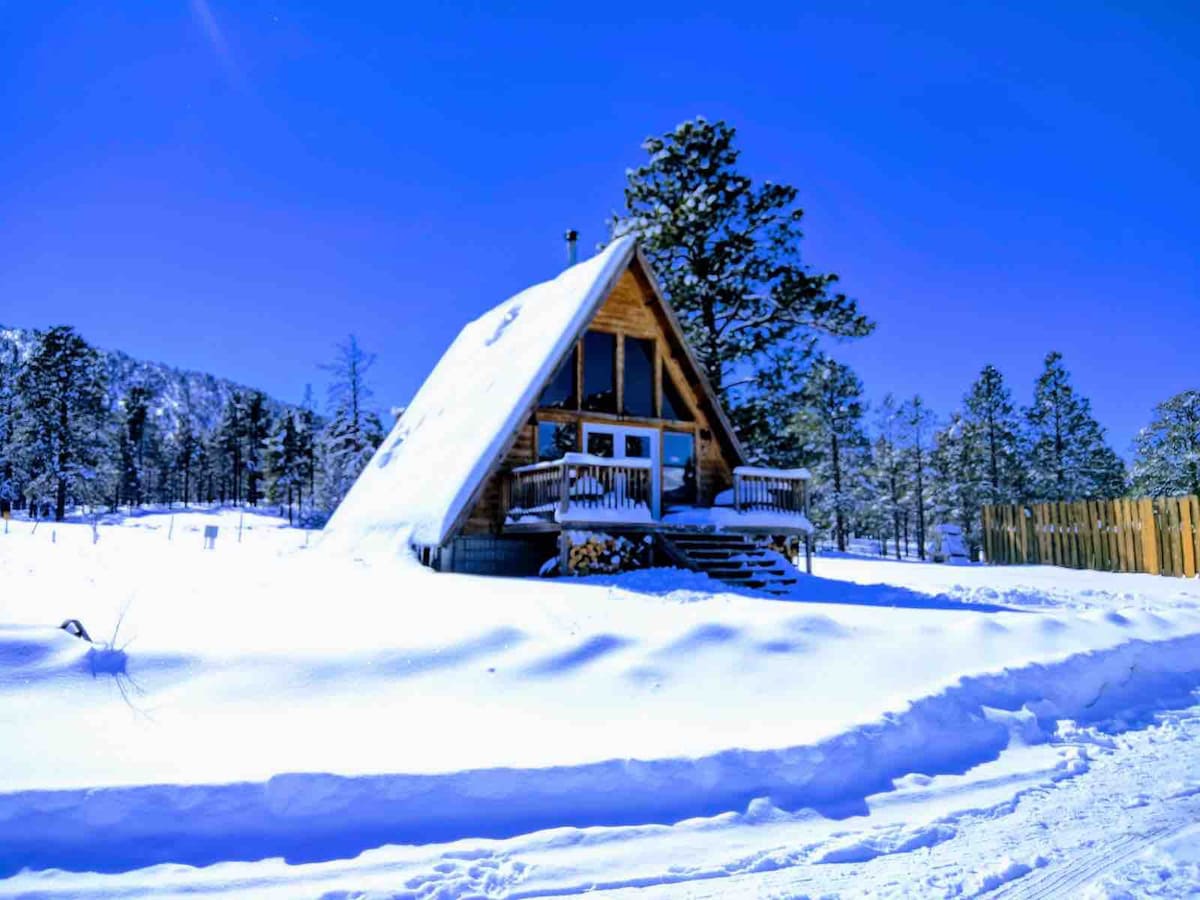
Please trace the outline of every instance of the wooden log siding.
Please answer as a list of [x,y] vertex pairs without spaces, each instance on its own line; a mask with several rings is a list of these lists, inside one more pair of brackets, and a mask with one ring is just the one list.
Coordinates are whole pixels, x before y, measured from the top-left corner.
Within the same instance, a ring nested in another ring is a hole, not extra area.
[[1180,497],[1102,499],[1022,505],[989,505],[982,509],[983,547],[986,561],[996,564],[1044,564],[1102,571],[1159,574],[1178,577],[1195,577],[1200,571],[1200,498],[1191,495]]

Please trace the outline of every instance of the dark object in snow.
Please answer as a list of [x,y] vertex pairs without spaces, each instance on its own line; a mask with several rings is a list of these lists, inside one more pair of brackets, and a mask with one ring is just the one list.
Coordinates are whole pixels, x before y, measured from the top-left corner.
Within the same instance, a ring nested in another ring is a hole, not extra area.
[[60,628],[73,636],[80,638],[91,643],[91,639],[88,633],[82,624],[78,619],[68,619],[61,624]]
[[219,527],[214,525],[206,525],[203,532],[204,542],[204,549],[215,549],[215,541],[218,535]]

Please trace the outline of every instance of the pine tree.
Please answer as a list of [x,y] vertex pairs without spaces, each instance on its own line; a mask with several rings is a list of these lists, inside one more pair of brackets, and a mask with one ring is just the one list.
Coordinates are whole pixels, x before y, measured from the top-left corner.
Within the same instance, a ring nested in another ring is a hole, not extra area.
[[2,341],[0,345],[0,514],[8,513],[18,504],[20,491],[17,463],[18,450],[14,437],[19,414],[19,401],[18,380],[21,368],[19,352],[15,342]]
[[980,477],[985,459],[985,451],[978,432],[973,429],[960,412],[952,413],[948,424],[936,433],[930,459],[932,513],[939,523],[956,525],[960,528],[972,555],[981,542],[980,517],[980,490],[985,481]]
[[226,404],[215,436],[217,453],[213,456],[222,460],[219,479],[219,491],[220,501],[223,505],[227,499],[236,505],[240,504],[242,497],[241,489],[244,455],[245,424],[244,419],[245,397],[241,392],[232,392]]
[[52,498],[55,521],[63,521],[69,499],[92,502],[103,496],[108,420],[105,376],[99,355],[69,326],[57,326],[37,334],[35,345],[17,380],[22,399],[21,415],[16,428],[15,442],[24,457],[24,466],[31,476],[26,491],[32,501],[42,504]]
[[298,496],[302,506],[305,475],[300,443],[299,412],[285,411],[277,420],[269,445],[268,459],[272,482],[271,493],[274,501],[286,506],[289,524],[294,524],[293,501]]
[[1153,420],[1150,425],[1140,431],[1135,440],[1135,456],[1133,466],[1133,482],[1135,491],[1139,494],[1157,496],[1200,495],[1200,391],[1189,390],[1179,393],[1155,407]]
[[927,489],[930,478],[929,466],[935,422],[935,416],[920,396],[916,395],[901,406],[899,412],[901,444],[908,480],[910,503],[916,528],[916,539],[918,554],[923,561],[926,557],[926,534],[928,494]]
[[143,483],[146,473],[147,428],[151,393],[144,385],[132,385],[120,405],[120,420],[118,424],[118,451],[120,455],[119,469],[120,473],[118,503],[125,503],[132,507],[142,505],[144,500]]
[[779,441],[798,407],[800,380],[812,358],[819,335],[860,337],[874,328],[849,297],[835,291],[837,275],[811,273],[799,258],[802,213],[794,187],[767,182],[757,186],[737,168],[740,152],[734,146],[735,129],[723,122],[710,123],[702,117],[683,123],[662,137],[650,137],[642,144],[650,160],[628,173],[625,191],[626,217],[612,221],[614,234],[636,233],[713,386],[717,390],[745,440],[771,462],[786,462],[777,456],[787,450]]
[[876,517],[890,527],[895,558],[901,559],[901,528],[904,511],[904,479],[903,456],[900,444],[901,434],[899,409],[893,396],[889,393],[885,396],[876,413],[876,426],[877,436],[873,444],[871,478],[874,488]]
[[244,420],[245,464],[247,475],[247,501],[252,506],[257,506],[261,494],[260,483],[263,477],[265,468],[263,459],[271,429],[270,415],[267,409],[266,398],[261,392],[253,391],[246,401]]
[[318,454],[321,464],[321,481],[318,488],[321,506],[328,512],[333,511],[366,465],[383,438],[382,424],[377,414],[366,407],[372,393],[365,379],[376,357],[363,351],[352,334],[346,342],[338,346],[335,362],[323,367],[333,375],[329,390],[330,419],[320,433]]
[[1076,393],[1065,368],[1060,353],[1052,352],[1045,358],[1045,367],[1035,386],[1034,403],[1026,412],[1030,433],[1030,472],[1031,492],[1037,500],[1052,501],[1119,496],[1126,491],[1125,465],[1105,441],[1104,430],[1092,416],[1090,402]]
[[964,400],[964,438],[977,446],[979,471],[971,474],[983,504],[1015,503],[1023,499],[1026,483],[1021,435],[1022,425],[1002,375],[993,365],[985,365]]
[[[315,484],[318,467],[317,459],[318,429],[318,422],[311,384],[305,386],[305,391],[296,422],[298,451],[301,461],[300,470],[302,482],[306,482],[308,486],[308,495],[311,506],[315,501]],[[298,503],[301,519],[305,518],[302,498]]]
[[189,505],[193,486],[193,473],[199,470],[202,463],[202,448],[189,410],[181,416],[177,430],[172,439],[175,470],[180,482],[180,496],[184,506]]
[[794,432],[802,443],[811,443],[820,448],[814,459],[807,461],[813,471],[814,509],[822,519],[830,521],[838,549],[844,552],[847,548],[849,525],[858,512],[858,484],[864,472],[868,443],[862,424],[864,412],[861,382],[851,369],[828,358],[819,358],[809,371],[801,396],[801,408],[793,425]]

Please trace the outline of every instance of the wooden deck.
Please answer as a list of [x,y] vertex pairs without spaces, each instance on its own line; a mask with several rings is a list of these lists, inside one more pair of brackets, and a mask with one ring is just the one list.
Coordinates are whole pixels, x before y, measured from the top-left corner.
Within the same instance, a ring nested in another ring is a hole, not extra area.
[[651,463],[640,460],[616,460],[571,453],[558,460],[519,467],[511,472],[504,491],[502,532],[509,534],[557,532],[565,529],[596,530],[606,529],[637,533],[694,533],[799,534],[807,532],[807,472],[744,467],[734,470],[730,504],[674,509],[656,515]]

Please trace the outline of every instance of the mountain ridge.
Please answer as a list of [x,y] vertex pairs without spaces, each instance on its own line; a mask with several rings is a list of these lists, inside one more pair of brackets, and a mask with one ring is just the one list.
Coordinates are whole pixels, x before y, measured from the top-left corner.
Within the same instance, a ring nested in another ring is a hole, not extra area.
[[[138,385],[146,387],[151,393],[150,414],[166,432],[174,432],[186,413],[196,427],[207,433],[216,428],[229,398],[235,393],[257,392],[262,393],[273,416],[283,410],[297,408],[298,404],[286,403],[257,388],[209,373],[173,366],[168,363],[138,359],[123,351],[92,346],[100,356],[106,372],[110,403],[115,410],[131,387]],[[14,345],[21,358],[25,359],[31,351],[36,337],[36,330],[0,325],[0,352]]]

